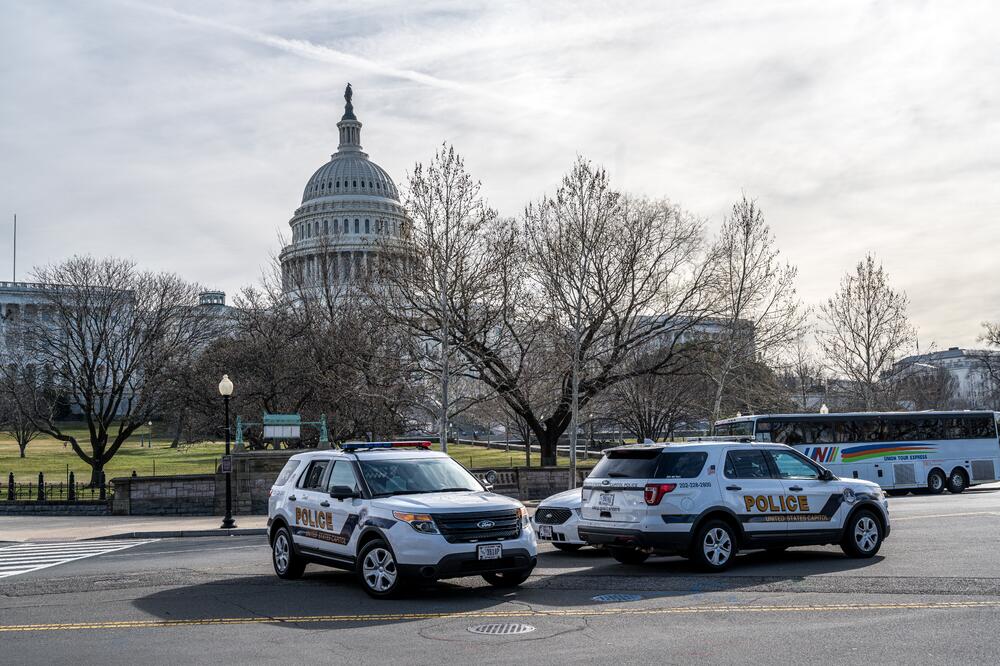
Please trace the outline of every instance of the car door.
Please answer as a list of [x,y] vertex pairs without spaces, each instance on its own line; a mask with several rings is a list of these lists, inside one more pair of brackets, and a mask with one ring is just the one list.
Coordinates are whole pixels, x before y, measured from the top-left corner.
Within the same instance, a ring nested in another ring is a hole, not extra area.
[[790,532],[807,532],[833,530],[839,530],[843,520],[843,510],[844,498],[840,484],[822,479],[823,469],[798,452],[790,449],[768,449],[767,453],[771,458],[782,484],[788,518],[788,527]]
[[[335,460],[327,477],[326,498],[320,505],[321,510],[327,512],[324,521],[327,526],[322,536],[326,542],[325,549],[333,554],[350,557],[355,553],[354,542],[360,517],[361,494],[353,463],[349,460]],[[336,499],[329,496],[335,487],[344,487],[352,489],[356,496],[352,498]]]
[[294,516],[293,537],[298,546],[321,551],[327,551],[327,543],[322,536],[327,527],[327,508],[320,505],[325,502],[329,505],[329,496],[326,490],[326,481],[332,460],[325,458],[311,460],[308,467],[301,477],[290,500],[294,497]]
[[754,542],[779,541],[787,537],[787,528],[780,498],[784,491],[781,481],[775,477],[772,466],[764,451],[758,448],[734,448],[726,451],[721,486],[723,501],[741,520],[745,535]]

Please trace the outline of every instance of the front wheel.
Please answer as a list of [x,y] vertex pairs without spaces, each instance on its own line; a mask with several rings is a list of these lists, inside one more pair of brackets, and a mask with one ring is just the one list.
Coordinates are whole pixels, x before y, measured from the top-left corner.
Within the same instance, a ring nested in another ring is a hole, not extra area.
[[931,471],[929,475],[928,474],[927,487],[929,492],[934,495],[941,494],[944,490],[946,486],[946,480],[944,474],[940,471],[935,469]]
[[272,541],[272,562],[275,573],[279,578],[289,580],[301,578],[306,565],[304,560],[294,552],[291,534],[287,527],[282,526],[276,532]]
[[698,532],[691,549],[691,558],[701,570],[712,572],[718,572],[729,568],[738,550],[737,545],[737,539],[734,529],[727,523],[720,520],[714,520],[705,524]]
[[494,572],[482,574],[483,579],[492,586],[502,588],[516,587],[526,581],[532,573],[533,567],[521,570],[504,572]]
[[610,547],[608,549],[612,557],[620,563],[637,565],[645,562],[649,558],[649,554],[632,548]]
[[959,468],[955,468],[949,477],[947,487],[949,491],[954,494],[958,494],[964,491],[968,484],[964,472]]
[[379,538],[365,545],[359,554],[356,573],[366,593],[375,598],[390,598],[397,595],[404,587],[403,577],[398,569],[393,552],[387,543]]
[[841,545],[842,549],[848,556],[858,558],[871,558],[879,551],[883,538],[883,532],[881,524],[875,515],[869,511],[863,510],[853,515],[846,528]]

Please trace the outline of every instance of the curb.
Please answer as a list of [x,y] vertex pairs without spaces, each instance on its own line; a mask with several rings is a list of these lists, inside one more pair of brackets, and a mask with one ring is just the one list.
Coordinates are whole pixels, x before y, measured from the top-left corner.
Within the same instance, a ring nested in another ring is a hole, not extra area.
[[95,537],[85,541],[91,541],[121,539],[175,538],[210,537],[243,536],[266,536],[267,528],[235,528],[229,529],[183,530],[129,532]]

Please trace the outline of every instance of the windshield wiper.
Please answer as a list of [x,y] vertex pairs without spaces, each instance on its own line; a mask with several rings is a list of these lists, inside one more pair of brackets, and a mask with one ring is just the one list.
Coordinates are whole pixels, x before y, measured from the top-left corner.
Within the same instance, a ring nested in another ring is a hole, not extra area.
[[394,491],[385,493],[379,493],[372,496],[375,497],[386,497],[402,495],[419,494],[429,493],[436,491],[424,490],[398,490]]
[[436,490],[431,492],[475,492],[475,489],[464,487],[454,487],[452,488],[445,488]]

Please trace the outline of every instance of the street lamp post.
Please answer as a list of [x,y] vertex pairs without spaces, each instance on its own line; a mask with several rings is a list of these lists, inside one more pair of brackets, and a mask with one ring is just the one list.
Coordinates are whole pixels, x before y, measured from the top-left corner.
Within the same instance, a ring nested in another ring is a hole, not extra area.
[[232,515],[232,499],[231,478],[232,462],[229,458],[230,454],[229,401],[234,389],[234,385],[227,375],[224,375],[218,386],[219,392],[223,397],[225,417],[225,450],[226,462],[223,466],[223,472],[225,476],[226,498],[226,510],[224,519],[221,526],[222,529],[231,529],[237,527]]

